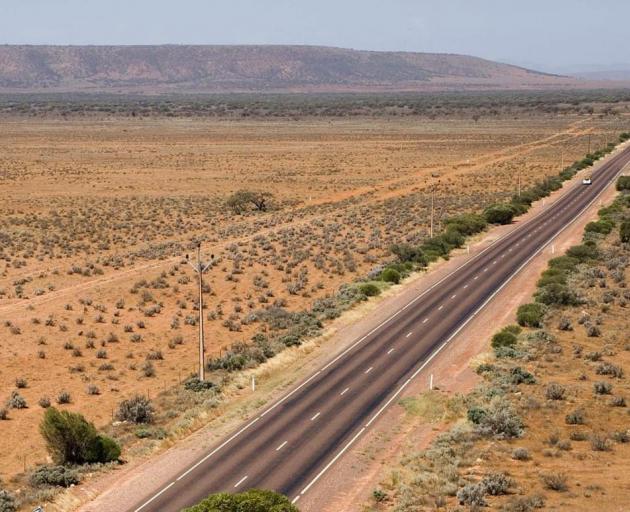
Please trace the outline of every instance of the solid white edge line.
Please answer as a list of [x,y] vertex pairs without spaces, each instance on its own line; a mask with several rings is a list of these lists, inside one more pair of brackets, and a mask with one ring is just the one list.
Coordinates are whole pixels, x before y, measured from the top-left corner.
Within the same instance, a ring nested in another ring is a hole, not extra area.
[[382,413],[391,403],[404,389],[449,343],[480,312],[512,279],[553,241],[556,237],[579,219],[584,213],[598,198],[608,187],[621,172],[625,166],[613,176],[608,185],[595,195],[593,199],[579,211],[577,215],[553,234],[549,239],[526,260],[511,274],[507,278],[462,324],[432,353],[429,357],[398,389],[390,398],[373,416],[350,441],[320,472],[299,494],[304,495],[317,481],[348,449],[356,440]]
[[[506,238],[521,230],[526,226],[536,220],[538,214],[493,241],[490,245],[449,273],[425,290],[392,315],[378,325],[336,357],[324,367],[316,372],[273,405],[215,449],[178,477],[175,481],[179,481],[234,439],[265,415],[277,407],[313,379],[357,346],[383,326],[391,321],[399,314],[450,277],[475,261]],[[552,241],[565,229],[574,223],[595,201],[608,187],[627,165],[626,164],[613,176],[608,184],[594,196],[593,200],[586,205],[571,221],[553,235],[548,242],[541,247],[532,257],[532,258]],[[171,482],[148,500],[133,511],[138,512],[172,486],[176,482]],[[552,204],[547,209],[553,208],[564,197],[574,189],[578,188],[579,182],[572,186]],[[364,429],[346,446],[349,446]],[[306,492],[313,482],[301,493]],[[514,273],[505,284],[515,275]],[[447,345],[448,339],[443,346]],[[520,241],[514,244],[519,245]],[[330,466],[326,466],[325,471]],[[622,149],[619,154],[623,153]]]
[[133,512],[138,512],[143,508],[159,497],[159,496],[165,492],[172,486],[176,483],[175,482],[171,482],[160,491],[139,507]]
[[248,476],[246,475],[234,485],[234,488],[236,488],[240,486],[246,479],[247,481]]
[[278,451],[282,449],[282,448],[289,442],[285,440],[285,441],[276,448],[276,451]]

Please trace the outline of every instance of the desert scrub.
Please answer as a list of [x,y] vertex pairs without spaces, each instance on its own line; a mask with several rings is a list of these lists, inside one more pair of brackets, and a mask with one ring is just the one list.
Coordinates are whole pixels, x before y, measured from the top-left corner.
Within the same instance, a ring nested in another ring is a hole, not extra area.
[[7,403],[8,408],[17,409],[24,409],[28,407],[25,399],[20,395],[17,390],[12,391]]
[[147,398],[141,395],[137,395],[129,399],[123,401],[119,404],[116,417],[119,421],[125,421],[138,424],[141,423],[152,423],[154,418],[155,410],[151,401]]
[[517,321],[520,326],[537,328],[542,327],[542,323],[545,312],[544,306],[542,304],[532,303],[520,305],[517,311]]
[[67,487],[78,484],[80,480],[78,472],[74,470],[61,465],[52,466],[48,465],[40,466],[33,470],[29,476],[29,483],[34,487],[43,487],[48,486]]

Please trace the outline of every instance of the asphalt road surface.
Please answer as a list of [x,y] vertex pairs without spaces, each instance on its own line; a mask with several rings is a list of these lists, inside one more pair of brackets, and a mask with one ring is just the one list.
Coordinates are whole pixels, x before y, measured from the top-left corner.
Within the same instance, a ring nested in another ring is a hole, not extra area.
[[307,379],[264,412],[253,418],[230,437],[214,448],[183,474],[174,475],[173,481],[158,491],[151,492],[129,511],[138,512],[174,512],[198,502],[211,493],[220,491],[237,492],[252,488],[265,488],[280,491],[296,502],[376,419],[433,357],[526,263],[589,206],[630,160],[630,147],[610,159],[592,174],[593,183],[589,185],[576,184],[545,210],[502,238],[409,303]]

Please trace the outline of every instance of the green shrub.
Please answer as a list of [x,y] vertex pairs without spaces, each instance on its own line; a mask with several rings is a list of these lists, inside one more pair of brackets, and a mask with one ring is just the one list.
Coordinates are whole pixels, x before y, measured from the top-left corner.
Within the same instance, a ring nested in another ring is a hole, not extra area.
[[383,270],[381,274],[381,278],[384,282],[388,282],[396,284],[400,282],[401,276],[399,272],[396,269],[387,267]]
[[616,184],[616,188],[619,192],[620,191],[630,190],[630,176],[620,176],[617,180]]
[[589,222],[585,227],[585,233],[596,233],[606,235],[612,231],[614,227],[614,222],[605,219],[601,219],[597,221]]
[[458,232],[464,236],[469,236],[481,232],[487,227],[487,222],[483,216],[475,214],[463,214],[451,217],[450,217],[445,220],[445,225],[448,230],[453,230]]
[[536,301],[546,305],[569,305],[574,306],[580,304],[580,301],[576,294],[565,285],[557,283],[550,283],[536,291],[535,295]]
[[182,510],[182,512],[299,512],[299,510],[291,503],[287,497],[272,491],[266,490],[252,489],[239,494],[220,493],[211,495],[196,505]]
[[0,489],[0,512],[16,512],[18,509],[14,496],[6,490]]
[[215,388],[217,386],[212,382],[207,380],[201,381],[198,376],[194,376],[187,379],[184,383],[184,388],[189,391],[200,392]]
[[79,476],[76,470],[71,469],[61,465],[51,466],[45,465],[37,467],[30,475],[29,480],[30,484],[35,487],[52,486],[63,487],[67,487],[78,484],[80,480]]
[[126,421],[137,424],[142,423],[152,423],[155,410],[150,400],[142,395],[136,395],[131,398],[123,401],[119,404],[116,418],[120,421]]
[[381,291],[379,287],[373,283],[364,283],[359,285],[359,291],[363,294],[368,297],[371,297],[379,295]]
[[515,345],[517,341],[517,337],[513,334],[504,330],[496,333],[492,336],[491,346],[495,349],[502,347],[511,347]]
[[468,409],[467,413],[467,417],[470,422],[477,425],[480,424],[483,418],[487,413],[485,409],[481,407],[477,406],[473,406]]
[[584,262],[598,258],[598,253],[597,249],[594,245],[590,245],[586,243],[585,244],[573,246],[567,250],[566,255],[574,258],[580,261],[580,262]]
[[421,248],[416,246],[413,246],[409,244],[404,243],[402,244],[395,244],[390,247],[390,251],[398,258],[401,263],[410,262],[418,263],[422,266],[426,266],[427,260]]
[[537,287],[541,288],[550,284],[566,285],[566,273],[558,268],[549,268],[542,273],[541,277],[537,283]]
[[58,464],[74,463],[79,464],[95,462],[107,462],[118,459],[121,453],[120,448],[115,441],[105,436],[99,435],[93,424],[89,422],[80,414],[67,411],[60,411],[52,406],[45,411],[44,416],[40,424],[40,432],[54,461]]
[[543,304],[531,303],[520,305],[517,311],[517,320],[519,325],[526,327],[541,327],[544,314],[544,308]]
[[506,204],[497,204],[490,206],[484,210],[484,216],[486,221],[491,224],[510,224],[512,221],[515,214],[515,211],[513,206]]
[[621,242],[626,243],[630,242],[630,220],[627,220],[622,222],[620,226],[619,235]]
[[520,367],[515,367],[510,369],[510,383],[517,385],[522,383],[529,384],[535,384],[536,381],[534,375]]
[[579,259],[566,255],[558,257],[551,259],[548,263],[549,269],[560,271],[567,273],[571,273],[577,271],[577,266],[580,262]]

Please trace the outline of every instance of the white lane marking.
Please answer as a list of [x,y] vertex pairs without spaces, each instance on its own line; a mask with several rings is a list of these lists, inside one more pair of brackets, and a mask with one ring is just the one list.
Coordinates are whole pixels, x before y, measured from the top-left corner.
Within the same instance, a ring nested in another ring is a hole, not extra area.
[[476,280],[480,277],[477,275],[472,279]]
[[301,495],[297,495],[292,501],[292,504],[294,504],[300,499]]
[[367,374],[374,368],[372,367],[371,367],[367,369],[364,373]]
[[[175,481],[179,481],[195,469],[218,451],[231,441],[238,436],[252,425],[261,419],[262,415],[252,421],[231,437],[215,449],[186,471],[179,476]],[[144,508],[144,505],[141,507],[139,508]]]
[[234,485],[234,488],[236,488],[242,484],[248,477],[247,475],[246,475]]
[[387,353],[387,355],[391,354],[395,349],[394,348],[390,348]]
[[483,272],[487,272],[488,271],[488,267],[484,268]]
[[425,318],[422,323],[424,324],[425,323],[428,321],[428,318]]
[[497,262],[497,260],[494,260],[493,263],[494,266]]
[[406,336],[406,338],[410,337],[412,334],[411,330]]
[[278,451],[282,449],[288,442],[289,441],[285,441],[275,449],[277,450],[275,451]]
[[440,305],[438,309],[438,310],[442,310],[444,306],[445,305]]
[[463,289],[467,289],[469,285],[467,284],[463,286]]
[[340,396],[343,396],[349,389],[349,387],[346,387],[340,394]]
[[456,294],[454,294],[451,296],[451,300],[452,299],[456,298]]
[[317,412],[311,419],[311,421],[313,421],[319,417],[321,413],[322,412]]

